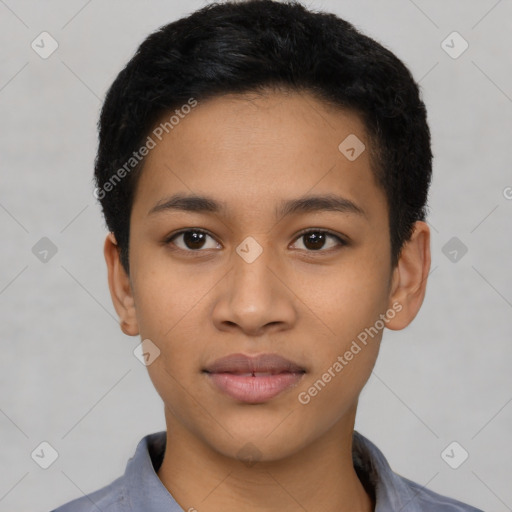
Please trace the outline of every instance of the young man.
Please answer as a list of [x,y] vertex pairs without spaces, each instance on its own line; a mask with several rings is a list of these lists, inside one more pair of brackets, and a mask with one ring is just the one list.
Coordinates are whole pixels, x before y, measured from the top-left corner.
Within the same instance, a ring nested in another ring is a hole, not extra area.
[[437,494],[394,473],[377,447],[353,429],[359,396],[375,364],[384,327],[401,330],[413,320],[422,304],[430,265],[430,238],[425,216],[432,157],[425,108],[411,74],[397,57],[335,15],[309,12],[301,4],[255,0],[211,5],[150,35],[110,88],[101,114],[99,148],[96,163],[97,192],[109,230],[104,249],[112,298],[124,334],[139,337],[151,380],[164,403],[167,430],[143,437],[123,476],[106,487],[58,508],[58,512],[93,511],[305,511],[314,512],[473,511],[477,509]]

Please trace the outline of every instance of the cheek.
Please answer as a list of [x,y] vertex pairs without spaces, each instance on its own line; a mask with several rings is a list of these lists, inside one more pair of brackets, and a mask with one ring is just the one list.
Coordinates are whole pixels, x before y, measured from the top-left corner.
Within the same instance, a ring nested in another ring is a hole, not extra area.
[[361,261],[344,267],[337,272],[333,272],[327,280],[322,281],[321,292],[310,294],[308,298],[311,310],[315,311],[322,320],[322,337],[315,333],[315,351],[311,355],[314,359],[314,368],[309,378],[298,392],[297,399],[309,417],[313,418],[318,415],[324,415],[324,426],[336,423],[355,403],[362,389],[370,376],[376,361],[385,324],[381,318],[381,314],[386,314],[387,302],[387,280],[389,276],[383,265],[368,258],[366,267],[361,265]]
[[185,272],[171,265],[169,259],[163,251],[148,251],[133,259],[134,274],[132,279],[136,313],[141,336],[165,342],[183,328],[183,322],[194,310],[210,287],[207,276],[200,277],[195,273]]
[[207,341],[204,335],[206,313],[205,306],[208,302],[208,294],[218,278],[210,273],[205,273],[180,270],[170,264],[169,258],[163,257],[155,251],[147,251],[147,255],[142,253],[134,259],[133,291],[137,318],[141,339],[149,339],[160,349],[160,356],[147,368],[157,390],[172,389],[179,386],[173,379],[180,383],[188,382],[199,370],[200,362],[197,356],[204,352]]
[[324,408],[332,414],[329,421],[334,421],[340,417],[358,396],[370,376],[378,355],[384,324],[380,316],[386,313],[388,302],[387,286],[389,273],[386,260],[372,257],[371,253],[365,258],[346,258],[336,271],[332,269],[323,277],[316,276],[317,287],[313,286],[313,279],[303,281],[302,294],[310,290],[306,303],[317,316],[312,316],[316,330],[310,322],[309,329],[311,333],[315,332],[315,352],[309,356],[314,357],[314,371],[300,391],[307,393],[303,396],[305,401],[311,400],[312,408],[320,410]]
[[[371,346],[361,348],[360,352],[356,353],[350,361],[344,360],[344,364],[337,360],[337,355],[319,372],[311,376],[310,380],[297,392],[297,406],[301,412],[301,424],[306,432],[313,432],[315,436],[329,429],[340,421],[343,417],[347,417],[351,410],[355,410],[360,393],[371,374],[378,352],[378,340],[376,339]],[[344,352],[338,354],[343,357]]]
[[385,259],[380,260],[369,255],[365,258],[355,254],[346,258],[321,273],[301,278],[301,288],[297,295],[305,298],[305,302],[315,315],[317,320],[323,320],[319,325],[327,336],[339,339],[342,343],[356,336],[361,330],[374,324],[381,314],[385,312],[388,304],[388,282],[390,275]]

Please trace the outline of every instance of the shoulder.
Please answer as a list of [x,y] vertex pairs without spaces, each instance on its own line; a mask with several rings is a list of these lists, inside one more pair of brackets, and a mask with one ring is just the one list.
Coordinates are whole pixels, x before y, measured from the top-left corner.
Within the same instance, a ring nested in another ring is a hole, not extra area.
[[399,510],[403,512],[483,512],[483,511],[449,497],[441,495],[402,476],[392,470],[384,455],[377,446],[364,436],[354,430],[353,445],[353,453],[354,467],[367,483],[376,498],[376,512],[387,512],[393,510]]
[[411,495],[411,500],[403,507],[403,512],[484,512],[472,506],[448,497],[441,495],[418,484],[400,475],[396,475],[408,489]]
[[124,474],[104,487],[66,503],[55,509],[51,512],[126,512],[134,510],[145,510],[146,502],[149,496],[151,503],[160,503],[173,505],[172,498],[159,479],[155,471],[155,465],[159,466],[164,455],[166,439],[166,431],[146,435],[140,440],[133,456],[128,460]]
[[125,492],[122,476],[108,485],[100,489],[82,497],[73,500],[58,507],[50,512],[98,512],[99,509],[103,512],[122,512],[129,510],[128,503],[128,498]]

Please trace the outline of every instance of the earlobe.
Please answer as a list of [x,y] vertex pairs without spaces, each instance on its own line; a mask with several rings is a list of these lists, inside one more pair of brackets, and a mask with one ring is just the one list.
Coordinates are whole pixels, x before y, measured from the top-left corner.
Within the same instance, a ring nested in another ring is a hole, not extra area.
[[416,316],[423,302],[426,290],[426,285],[431,263],[430,242],[430,229],[424,221],[416,221],[413,233],[409,241],[404,244],[398,263],[393,272],[392,284],[389,299],[389,307],[399,304],[401,308],[398,314],[385,325],[390,329],[395,330],[402,329],[409,325]]
[[109,233],[106,238],[104,246],[104,254],[108,271],[108,281],[110,292],[114,307],[120,319],[120,326],[123,332],[130,336],[135,336],[139,334],[138,323],[137,324],[135,305],[133,294],[129,277],[121,263],[119,255],[119,248],[114,237],[113,233]]

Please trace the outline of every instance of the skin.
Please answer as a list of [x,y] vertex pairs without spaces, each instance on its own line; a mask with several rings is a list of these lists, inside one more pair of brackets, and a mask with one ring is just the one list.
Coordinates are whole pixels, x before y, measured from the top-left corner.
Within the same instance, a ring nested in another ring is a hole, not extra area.
[[[298,393],[306,391],[349,349],[353,340],[397,303],[402,307],[385,325],[390,329],[403,329],[414,319],[423,301],[430,264],[430,234],[427,224],[418,221],[395,269],[391,265],[387,202],[371,171],[364,124],[355,113],[331,108],[306,93],[268,91],[267,95],[225,95],[201,103],[149,152],[136,192],[130,222],[130,276],[122,268],[114,236],[108,234],[104,249],[112,298],[124,334],[151,340],[162,352],[148,367],[150,377],[164,403],[167,432],[166,452],[157,476],[184,510],[215,511],[272,511],[349,512],[375,509],[352,465],[352,437],[359,394],[370,376],[378,354],[382,330],[305,406],[298,401]],[[307,369],[300,383],[262,404],[245,404],[237,401],[215,389],[201,369],[220,357],[239,352],[249,355],[277,353]],[[277,218],[274,211],[281,201],[310,195],[337,194],[357,204],[365,213],[323,211],[303,212]],[[149,213],[152,208],[175,193],[206,195],[227,205],[223,213],[170,210]],[[349,161],[337,147],[350,134],[355,134],[367,147],[355,161]],[[250,264],[238,255],[235,249],[250,235],[264,251]],[[330,235],[316,247],[307,236],[297,235],[302,230],[329,229],[348,242],[344,245]],[[169,242],[169,235],[185,228],[209,231],[202,245],[180,236]],[[246,463],[239,452],[252,446],[257,463]]]

